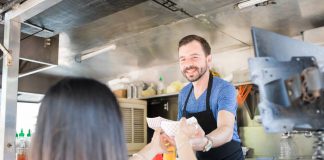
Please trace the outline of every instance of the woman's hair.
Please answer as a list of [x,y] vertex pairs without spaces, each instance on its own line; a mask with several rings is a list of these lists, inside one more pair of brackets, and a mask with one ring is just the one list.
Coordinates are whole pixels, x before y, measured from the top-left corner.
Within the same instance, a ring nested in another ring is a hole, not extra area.
[[94,80],[82,78],[69,78],[61,81],[49,89],[44,98],[40,107],[37,121],[35,134],[33,135],[31,157],[32,160],[118,160],[128,160],[120,109],[115,97],[108,87]]

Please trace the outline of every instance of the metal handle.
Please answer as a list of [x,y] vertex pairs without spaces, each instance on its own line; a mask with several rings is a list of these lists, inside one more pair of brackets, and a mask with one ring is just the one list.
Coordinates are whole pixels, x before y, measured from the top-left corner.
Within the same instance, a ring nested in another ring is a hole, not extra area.
[[4,53],[2,54],[7,55],[7,64],[8,66],[12,65],[12,64],[13,59],[10,53],[3,45],[3,44],[0,43],[0,50]]
[[164,105],[164,109],[168,111],[169,111],[168,104],[168,103],[167,101]]

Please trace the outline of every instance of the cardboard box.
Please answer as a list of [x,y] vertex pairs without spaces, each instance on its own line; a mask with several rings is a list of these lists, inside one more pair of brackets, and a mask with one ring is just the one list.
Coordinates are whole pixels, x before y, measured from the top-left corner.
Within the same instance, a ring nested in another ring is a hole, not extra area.
[[119,89],[121,90],[117,90],[113,91],[113,92],[117,98],[126,98],[127,94],[127,90],[125,89]]

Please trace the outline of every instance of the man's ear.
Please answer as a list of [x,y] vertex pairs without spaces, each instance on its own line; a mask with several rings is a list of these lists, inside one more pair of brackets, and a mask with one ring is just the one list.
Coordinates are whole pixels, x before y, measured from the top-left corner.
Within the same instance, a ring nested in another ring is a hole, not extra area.
[[211,54],[206,57],[207,59],[207,63],[210,68],[212,65],[212,58]]

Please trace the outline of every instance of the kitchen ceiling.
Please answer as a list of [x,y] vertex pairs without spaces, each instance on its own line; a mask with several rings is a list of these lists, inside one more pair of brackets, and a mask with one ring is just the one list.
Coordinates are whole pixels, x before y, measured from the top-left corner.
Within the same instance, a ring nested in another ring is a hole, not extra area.
[[[137,1],[131,4],[125,3],[112,4],[113,1],[89,1],[83,4],[77,4],[86,1],[82,0],[72,2],[65,0],[63,2],[29,20],[28,22],[53,30],[60,35],[59,60],[59,66],[41,73],[44,74],[63,76],[83,76],[92,77],[98,79],[116,78],[115,76],[120,74],[155,66],[173,63],[177,62],[177,43],[180,38],[189,34],[199,34],[204,36],[211,42],[213,49],[213,53],[251,45],[251,39],[250,30],[251,26],[255,26],[290,36],[295,36],[306,30],[323,26],[324,24],[324,1],[320,0],[276,0],[277,4],[263,7],[248,8],[241,10],[233,9],[238,0],[206,0],[202,1],[196,0],[174,0],[176,7],[182,9],[191,15],[189,16],[178,11],[174,12],[152,1]],[[88,50],[97,50],[111,44],[116,44],[116,49],[96,56],[79,63],[74,60],[74,56]],[[49,36],[42,32],[37,36]],[[26,33],[30,33],[27,28],[22,30]],[[91,19],[86,15],[94,15]],[[105,10],[96,14],[98,10]]]
[[[32,24],[54,31],[53,35],[47,32],[41,32],[35,35],[45,37],[51,36],[73,28],[77,28],[81,26],[106,16],[131,7],[146,1],[147,0],[117,0],[119,1],[113,0],[63,0],[63,1],[43,12],[33,17],[26,22]],[[35,29],[23,24],[22,28],[22,32],[32,34],[36,32]]]

